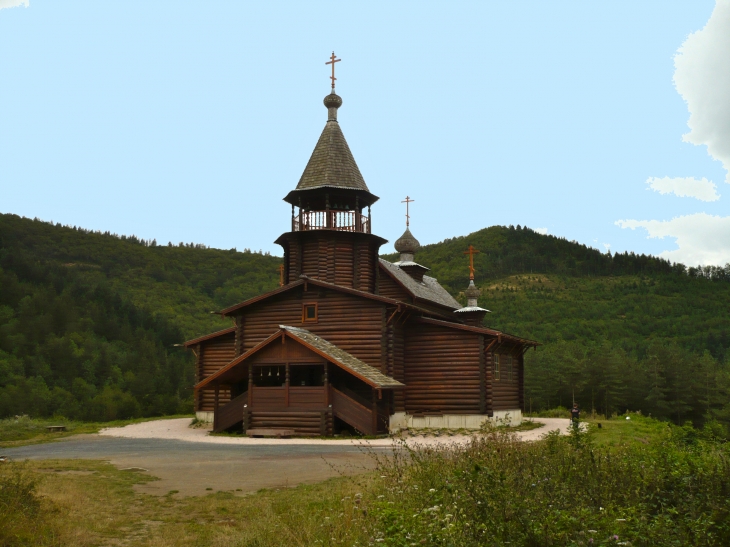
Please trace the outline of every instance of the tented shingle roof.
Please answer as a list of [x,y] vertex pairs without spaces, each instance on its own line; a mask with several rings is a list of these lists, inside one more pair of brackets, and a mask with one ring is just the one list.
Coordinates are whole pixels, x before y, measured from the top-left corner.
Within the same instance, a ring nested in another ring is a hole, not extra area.
[[295,190],[304,190],[325,187],[333,187],[369,191],[346,141],[338,122],[334,120],[328,120]]

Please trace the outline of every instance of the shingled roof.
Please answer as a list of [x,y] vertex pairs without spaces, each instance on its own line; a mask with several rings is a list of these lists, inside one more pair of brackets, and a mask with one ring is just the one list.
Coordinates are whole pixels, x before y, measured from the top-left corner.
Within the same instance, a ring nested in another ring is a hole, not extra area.
[[418,282],[406,272],[396,265],[380,258],[380,263],[385,269],[389,273],[407,290],[416,298],[431,302],[454,309],[459,309],[462,307],[438,282],[435,278],[423,275],[423,282]]
[[406,387],[402,383],[382,373],[376,368],[360,360],[349,353],[307,330],[291,326],[279,325],[279,329],[265,340],[261,342],[197,384],[194,389],[201,389],[216,381],[226,381],[226,377],[230,375],[232,370],[281,336],[282,332],[334,364],[345,370],[377,389],[389,389]]
[[298,339],[307,345],[317,350],[321,353],[343,368],[353,373],[375,387],[380,388],[395,388],[404,387],[404,384],[388,376],[383,374],[376,368],[358,359],[349,353],[341,349],[322,338],[305,329],[283,325],[278,326],[293,337]]
[[337,121],[330,119],[326,124],[307,165],[297,185],[296,190],[304,190],[325,187],[345,188],[358,190],[369,191],[346,141],[343,133]]

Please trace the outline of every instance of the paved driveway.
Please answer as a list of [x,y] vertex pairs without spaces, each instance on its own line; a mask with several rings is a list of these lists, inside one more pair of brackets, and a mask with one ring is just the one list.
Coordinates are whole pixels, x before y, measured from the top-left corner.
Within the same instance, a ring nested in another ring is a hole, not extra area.
[[[162,495],[176,489],[183,495],[200,495],[219,490],[249,492],[264,488],[277,488],[321,481],[339,474],[354,474],[374,469],[375,463],[371,453],[390,449],[393,443],[389,438],[371,441],[306,439],[255,439],[236,437],[210,437],[205,429],[189,429],[190,418],[166,420],[159,420],[104,430],[98,435],[77,435],[54,442],[2,450],[3,454],[15,459],[105,459],[120,468],[139,466],[161,480],[134,487],[140,492]],[[517,433],[524,440],[535,440],[550,430],[568,431],[569,419],[535,419],[545,424],[543,428]],[[455,443],[468,442],[469,436],[443,436],[439,437],[411,437],[407,442],[415,444]]]
[[240,489],[243,493],[265,488],[276,488],[321,481],[338,474],[355,474],[374,468],[374,460],[355,446],[289,445],[270,445],[248,446],[192,442],[164,439],[143,439],[107,437],[98,435],[79,435],[54,442],[2,450],[4,454],[15,460],[28,459],[36,460],[53,459],[94,459],[107,460],[119,468],[142,467],[161,480],[135,486],[136,491],[159,495],[167,494],[171,490],[177,490],[183,495],[203,495],[211,491]]

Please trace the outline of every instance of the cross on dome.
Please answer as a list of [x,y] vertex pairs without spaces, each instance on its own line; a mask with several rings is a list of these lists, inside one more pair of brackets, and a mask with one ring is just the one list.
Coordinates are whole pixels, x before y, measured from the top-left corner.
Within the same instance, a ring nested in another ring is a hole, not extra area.
[[469,256],[470,281],[474,279],[474,274],[475,270],[473,264],[473,260],[474,254],[478,254],[481,252],[477,250],[470,244],[468,250],[462,253]]
[[407,196],[405,200],[401,201],[401,203],[406,203],[406,226],[409,227],[409,218],[410,220],[409,211],[409,204],[415,201],[408,196]]
[[335,63],[341,61],[341,59],[337,59],[333,50],[331,57],[330,56],[330,61],[325,63],[327,65],[332,65],[332,74],[330,78],[331,80],[331,86],[333,91],[335,88]]

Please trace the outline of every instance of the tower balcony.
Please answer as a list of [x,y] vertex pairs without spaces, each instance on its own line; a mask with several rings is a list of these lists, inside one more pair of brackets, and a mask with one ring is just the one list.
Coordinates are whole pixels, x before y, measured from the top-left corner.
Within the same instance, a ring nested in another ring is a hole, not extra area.
[[292,216],[292,231],[331,230],[350,232],[371,233],[370,218],[355,210],[350,210],[346,211],[336,210],[304,211],[300,210],[298,215]]

